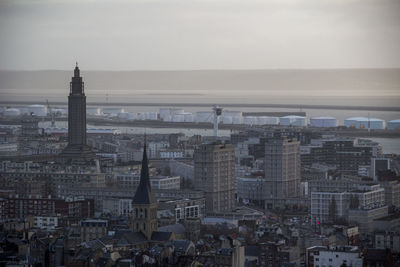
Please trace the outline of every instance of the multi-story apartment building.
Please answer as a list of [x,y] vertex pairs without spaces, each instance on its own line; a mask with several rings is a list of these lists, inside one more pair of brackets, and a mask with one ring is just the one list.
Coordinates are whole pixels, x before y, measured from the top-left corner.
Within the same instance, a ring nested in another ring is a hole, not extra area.
[[94,215],[94,201],[90,199],[69,200],[46,198],[27,198],[12,197],[4,199],[3,208],[3,214],[4,218],[25,218],[28,216],[53,216],[58,215],[66,217],[85,218],[90,217]]
[[241,177],[237,177],[237,195],[238,199],[244,201],[244,203],[249,202],[260,202],[264,201],[265,197],[264,192],[264,187],[265,179],[263,178]]
[[381,154],[381,146],[377,143],[361,139],[338,139],[320,139],[312,140],[310,145],[301,146],[301,158],[302,166],[309,167],[314,163],[322,163],[336,166],[338,171],[345,172],[352,172],[357,174],[359,166],[371,165],[371,158],[375,157]]
[[215,142],[211,143],[205,143],[201,145],[195,150],[194,159],[194,172],[195,188],[204,192],[205,192],[206,204],[206,210],[212,212],[229,211],[233,209],[235,205],[236,184],[235,169],[235,152],[234,147],[230,144],[224,144],[220,142]]
[[394,207],[399,208],[400,206],[400,182],[398,181],[379,181],[379,184],[384,188],[385,192],[385,200],[387,206],[388,204],[388,207]]
[[[152,187],[152,188],[157,189],[165,190],[172,189],[180,189],[181,180],[180,176],[154,176],[150,178],[150,183]],[[114,175],[114,179],[116,182],[118,186],[125,187],[131,187],[136,188],[139,184],[140,179],[139,174],[133,173],[131,174],[116,174]]]
[[266,208],[270,209],[279,206],[283,206],[287,198],[297,198],[300,194],[300,142],[291,139],[283,138],[274,138],[267,141],[265,145],[265,181],[264,194],[266,198],[265,203]]
[[353,189],[343,192],[311,192],[311,222],[313,225],[321,223],[332,222],[332,220],[342,219],[358,224],[361,232],[365,232],[369,229],[372,229],[372,224],[373,220],[387,215],[387,206],[385,206],[385,190],[378,185],[360,185]]

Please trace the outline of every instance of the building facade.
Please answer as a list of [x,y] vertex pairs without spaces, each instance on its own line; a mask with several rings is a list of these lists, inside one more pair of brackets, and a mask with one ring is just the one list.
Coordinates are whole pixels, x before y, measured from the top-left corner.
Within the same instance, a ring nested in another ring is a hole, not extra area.
[[294,198],[299,197],[300,193],[300,142],[291,139],[283,138],[268,139],[265,145],[265,189],[266,203],[265,205],[267,209],[274,208],[278,206],[282,206],[287,198]]
[[235,198],[236,190],[235,163],[235,152],[234,147],[230,144],[223,144],[219,142],[201,144],[195,151],[194,158],[194,168],[195,188],[205,192],[206,204],[206,211],[216,212],[225,211],[231,211],[235,206],[236,196]]
[[344,266],[363,267],[363,259],[359,250],[356,246],[330,247],[324,246],[314,246],[306,249],[306,266],[311,267],[318,267],[327,266],[325,267],[334,266]]
[[70,86],[70,93],[68,97],[68,144],[61,154],[60,159],[64,162],[83,162],[92,161],[95,157],[95,155],[87,144],[86,133],[86,96],[84,90],[84,83],[82,79],[78,65],[76,65]]

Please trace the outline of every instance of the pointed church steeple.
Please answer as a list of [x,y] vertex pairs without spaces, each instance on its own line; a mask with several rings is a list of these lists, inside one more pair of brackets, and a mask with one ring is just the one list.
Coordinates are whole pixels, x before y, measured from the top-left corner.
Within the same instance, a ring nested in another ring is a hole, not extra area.
[[144,144],[143,155],[142,164],[141,169],[139,186],[138,187],[132,202],[132,204],[149,204],[156,203],[156,199],[153,193],[152,193],[150,181],[149,176],[148,160],[147,155],[146,143]]
[[143,151],[142,168],[141,166],[140,180],[138,188],[132,201],[132,207],[131,228],[133,232],[140,232],[144,234],[148,240],[150,240],[153,232],[157,230],[158,226],[157,219],[157,201],[151,189],[148,164],[146,145],[146,140],[145,142]]

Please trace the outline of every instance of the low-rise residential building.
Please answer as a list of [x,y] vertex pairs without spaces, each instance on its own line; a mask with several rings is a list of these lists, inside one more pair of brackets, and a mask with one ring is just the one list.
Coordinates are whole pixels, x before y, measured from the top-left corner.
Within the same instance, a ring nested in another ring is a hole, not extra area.
[[360,233],[368,233],[373,231],[373,221],[376,219],[384,217],[388,215],[388,207],[386,206],[381,206],[383,207],[379,207],[371,209],[351,209],[349,210],[348,219],[349,222],[358,225]]
[[392,253],[399,253],[400,251],[400,233],[396,232],[376,232],[374,235],[375,239],[374,237],[375,243],[374,241],[375,248],[380,249],[390,249]]
[[396,213],[395,213],[384,217],[376,219],[373,222],[373,227],[374,231],[400,231],[400,214]]
[[179,190],[180,188],[181,180],[180,176],[155,176],[150,178],[151,187],[155,189],[166,190]]
[[93,219],[88,219],[80,222],[80,228],[81,240],[82,242],[86,242],[91,240],[100,238],[106,235],[107,234],[108,222],[107,220]]
[[343,246],[339,247],[319,246],[314,246],[306,249],[306,266],[311,267],[320,267],[324,266],[329,267],[340,266],[344,266],[363,267],[363,260],[359,248],[355,246]]
[[33,226],[41,229],[45,229],[49,230],[54,229],[58,227],[58,217],[56,216],[35,216],[33,219]]

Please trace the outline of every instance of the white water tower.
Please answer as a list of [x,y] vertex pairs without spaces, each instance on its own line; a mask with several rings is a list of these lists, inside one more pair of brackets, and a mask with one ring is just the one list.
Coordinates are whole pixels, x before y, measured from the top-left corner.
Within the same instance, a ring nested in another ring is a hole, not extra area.
[[221,108],[216,105],[215,104],[213,108],[214,122],[214,137],[218,137],[218,121],[219,117],[222,113],[222,108]]

